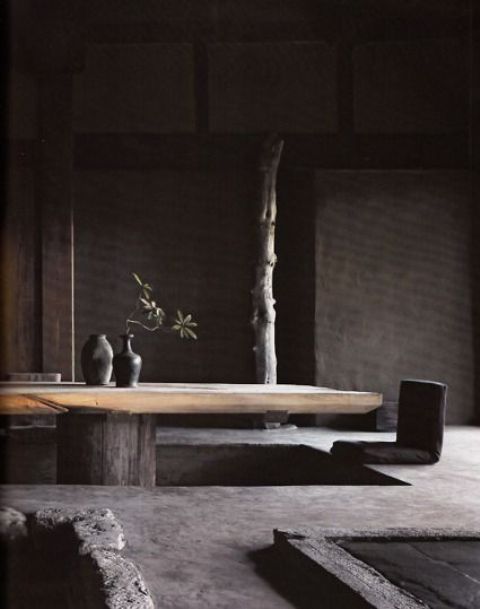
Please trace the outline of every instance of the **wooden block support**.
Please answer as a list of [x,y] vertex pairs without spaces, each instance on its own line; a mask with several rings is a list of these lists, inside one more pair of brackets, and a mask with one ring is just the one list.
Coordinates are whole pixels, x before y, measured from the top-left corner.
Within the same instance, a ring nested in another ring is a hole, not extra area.
[[137,486],[154,487],[156,479],[155,426],[155,415],[119,413],[86,413],[70,412],[57,416],[57,484]]

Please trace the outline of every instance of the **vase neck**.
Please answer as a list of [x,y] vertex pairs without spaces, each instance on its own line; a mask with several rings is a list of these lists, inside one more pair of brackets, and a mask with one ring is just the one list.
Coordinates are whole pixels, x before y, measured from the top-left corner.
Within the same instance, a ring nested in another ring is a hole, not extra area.
[[121,340],[122,338],[123,344],[123,351],[132,352],[131,343],[132,338],[133,340],[134,335],[132,334],[124,334],[120,335]]

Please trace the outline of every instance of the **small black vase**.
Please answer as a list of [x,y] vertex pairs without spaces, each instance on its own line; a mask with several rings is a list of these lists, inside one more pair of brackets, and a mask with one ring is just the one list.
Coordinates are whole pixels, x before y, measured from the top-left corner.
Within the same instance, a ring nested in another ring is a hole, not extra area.
[[84,345],[81,352],[81,366],[84,379],[87,385],[105,385],[109,383],[112,375],[112,367],[113,351],[111,346],[107,339],[105,334],[96,335],[92,334]]
[[117,387],[136,387],[137,385],[142,365],[142,360],[140,356],[132,351],[131,346],[131,339],[135,336],[132,334],[119,335],[123,342],[123,347],[121,352],[116,354],[113,358],[113,369]]

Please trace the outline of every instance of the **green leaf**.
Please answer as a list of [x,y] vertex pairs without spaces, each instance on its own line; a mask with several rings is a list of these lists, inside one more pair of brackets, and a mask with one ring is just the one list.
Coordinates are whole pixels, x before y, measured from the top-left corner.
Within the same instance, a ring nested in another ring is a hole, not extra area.
[[132,272],[132,275],[138,284],[143,287],[143,285],[142,281],[138,275],[136,273]]
[[194,339],[197,339],[197,335],[190,329],[189,328],[185,328],[185,331],[187,335],[187,338],[190,337]]
[[193,315],[189,314],[184,318],[184,322],[188,324],[188,322],[190,322],[192,318],[192,316]]
[[179,310],[177,310],[177,319],[181,322],[179,323],[183,323],[184,319],[182,312]]
[[142,297],[140,297],[139,300],[146,305],[146,306],[151,307],[151,303],[149,301]]

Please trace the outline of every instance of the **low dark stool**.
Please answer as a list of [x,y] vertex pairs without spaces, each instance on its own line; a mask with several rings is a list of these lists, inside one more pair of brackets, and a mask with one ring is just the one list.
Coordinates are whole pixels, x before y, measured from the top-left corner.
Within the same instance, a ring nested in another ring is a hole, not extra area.
[[440,458],[442,448],[445,420],[447,385],[435,382],[419,380],[402,380],[400,386],[397,433],[396,442],[338,441],[334,442],[330,453],[335,457],[357,463],[384,464],[435,464]]

